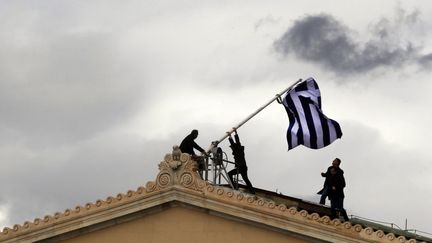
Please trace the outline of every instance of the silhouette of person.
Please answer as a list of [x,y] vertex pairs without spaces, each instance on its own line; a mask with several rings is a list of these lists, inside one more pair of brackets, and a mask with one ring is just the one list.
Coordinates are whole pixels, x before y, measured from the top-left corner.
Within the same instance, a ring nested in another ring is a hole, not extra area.
[[244,146],[241,145],[239,137],[236,130],[234,130],[235,132],[234,138],[235,142],[232,138],[230,134],[229,138],[230,146],[232,150],[232,153],[234,157],[235,164],[235,168],[227,173],[231,182],[234,186],[233,180],[233,176],[237,174],[240,174],[245,182],[250,193],[255,194],[255,191],[248,177],[247,172],[248,169],[246,163],[244,150]]
[[328,176],[328,187],[329,189],[328,196],[330,200],[331,204],[331,209],[332,217],[335,218],[337,217],[337,211],[339,211],[343,217],[345,221],[348,221],[349,219],[345,209],[344,208],[343,204],[344,198],[344,194],[343,189],[346,185],[345,180],[343,174],[339,173],[338,172],[337,167],[331,167],[330,172],[330,176]]
[[326,177],[323,188],[316,194],[321,194],[320,202],[319,203],[323,205],[325,205],[326,198],[328,195],[329,191],[328,182],[328,178],[330,175],[331,174],[330,171],[332,167],[336,168],[337,173],[344,174],[344,172],[340,167],[341,160],[339,158],[335,158],[332,162],[332,166],[328,167],[327,171],[325,173],[321,173],[322,178],[323,177]]
[[204,160],[202,156],[197,156],[194,151],[194,149],[195,149],[206,155],[208,155],[207,154],[204,149],[203,149],[194,141],[198,136],[198,130],[194,129],[195,130],[192,130],[190,134],[185,137],[182,141],[179,147],[182,152],[190,154],[192,158],[198,162],[198,168],[201,172],[204,168]]

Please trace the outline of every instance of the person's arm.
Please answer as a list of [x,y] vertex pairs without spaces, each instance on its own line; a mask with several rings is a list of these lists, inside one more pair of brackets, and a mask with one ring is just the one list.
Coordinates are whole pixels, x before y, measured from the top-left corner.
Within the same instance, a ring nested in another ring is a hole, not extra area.
[[322,171],[321,176],[324,177],[328,177],[330,175],[330,171],[331,167],[330,166],[324,174]]
[[[234,134],[234,136],[236,144],[240,145],[240,141],[236,128],[233,128]],[[230,135],[231,141],[232,139]]]
[[231,146],[235,145],[234,144],[234,142],[231,136],[231,134],[228,139],[230,143]]
[[197,143],[193,141],[193,147],[202,153],[206,154],[204,149],[200,147]]
[[237,133],[237,131],[234,136],[236,142],[239,146],[241,144],[240,141],[239,137]]

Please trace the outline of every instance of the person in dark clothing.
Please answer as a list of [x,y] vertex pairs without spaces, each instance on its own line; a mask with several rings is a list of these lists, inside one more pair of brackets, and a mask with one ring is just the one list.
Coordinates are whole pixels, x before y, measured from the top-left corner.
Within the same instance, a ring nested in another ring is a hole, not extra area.
[[198,130],[194,129],[191,133],[184,138],[181,143],[179,148],[183,153],[187,153],[191,155],[196,155],[194,151],[194,149],[196,149],[202,153],[205,153],[204,149],[203,149],[197,144],[196,144],[194,140],[198,137]]
[[205,155],[207,155],[207,154],[204,149],[203,149],[194,141],[198,136],[198,130],[194,129],[195,130],[192,130],[190,134],[185,137],[182,141],[179,147],[181,151],[181,152],[190,154],[192,158],[198,162],[198,168],[201,172],[204,168],[204,158],[201,156],[197,156],[194,151],[194,149],[198,150],[199,151]]
[[323,189],[322,189],[316,194],[321,194],[320,202],[319,202],[320,204],[325,205],[326,197],[327,197],[329,192],[328,181],[328,177],[330,176],[330,172],[331,168],[336,168],[337,173],[343,175],[344,173],[344,172],[340,167],[341,160],[339,158],[335,158],[332,162],[332,166],[328,167],[327,171],[325,173],[321,173],[321,176],[326,178],[324,184]]
[[247,172],[248,169],[246,163],[244,150],[244,146],[241,145],[239,137],[236,130],[233,131],[235,131],[235,135],[234,136],[235,142],[232,138],[230,134],[229,140],[231,149],[232,149],[232,153],[234,157],[235,164],[235,168],[227,173],[231,182],[234,186],[233,177],[234,175],[239,174],[241,175],[244,181],[245,182],[250,193],[255,194],[255,191],[248,177]]
[[329,189],[328,196],[330,200],[331,204],[331,209],[332,217],[335,218],[337,217],[337,211],[339,211],[343,217],[345,221],[349,220],[348,216],[343,206],[344,196],[343,188],[346,186],[345,180],[343,174],[339,173],[338,172],[337,167],[331,167],[330,172],[330,176],[327,177],[328,181],[328,187]]

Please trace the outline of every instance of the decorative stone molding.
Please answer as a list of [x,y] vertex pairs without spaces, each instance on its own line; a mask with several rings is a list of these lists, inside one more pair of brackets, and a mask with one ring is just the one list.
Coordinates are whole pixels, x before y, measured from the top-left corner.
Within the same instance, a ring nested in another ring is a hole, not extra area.
[[179,152],[178,146],[173,146],[173,153],[165,155],[164,161],[160,162],[159,167],[160,172],[158,174],[155,182],[148,182],[146,185],[147,191],[150,192],[163,189],[176,184],[183,186],[183,187],[195,190],[201,190],[209,184],[201,179],[197,171],[198,166],[196,161],[192,160],[189,154]]
[[[353,239],[357,242],[404,242],[411,243],[418,242],[414,239],[407,239],[402,236],[396,237],[393,233],[386,234],[382,231],[368,227],[364,228],[360,225],[353,225],[349,222],[342,222],[338,219],[331,220],[328,216],[321,217],[316,213],[309,213],[304,210],[299,211],[294,207],[287,208],[284,204],[277,204],[271,200],[259,197],[229,188],[212,185],[201,179],[197,171],[197,163],[187,154],[179,152],[178,146],[174,146],[172,154],[166,154],[163,161],[159,163],[159,171],[155,181],[148,182],[145,187],[138,187],[135,191],[130,190],[125,193],[120,193],[115,196],[108,197],[104,200],[99,199],[92,203],[88,203],[83,206],[78,206],[73,209],[67,209],[63,212],[57,212],[52,215],[46,215],[43,219],[37,218],[31,222],[27,221],[20,225],[16,224],[11,228],[5,227],[0,233],[0,242],[12,242],[18,237],[35,234],[56,226],[97,214],[106,210],[112,210],[142,200],[147,200],[168,195],[176,195],[180,193],[187,199],[174,197],[169,200],[181,200],[185,203],[192,202],[201,207],[208,207],[215,205],[212,209],[224,213],[229,213],[224,208],[236,208],[236,217],[243,218],[245,213],[268,216],[279,220],[271,226],[286,229],[287,223],[306,226],[305,234],[313,230],[317,232],[330,232],[345,239]],[[266,224],[267,222],[256,222]],[[204,203],[200,204],[199,200]]]

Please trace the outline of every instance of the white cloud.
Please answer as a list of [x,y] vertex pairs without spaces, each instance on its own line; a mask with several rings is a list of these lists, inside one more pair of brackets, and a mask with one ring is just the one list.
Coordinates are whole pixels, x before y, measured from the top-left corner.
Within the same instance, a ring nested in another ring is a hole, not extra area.
[[7,204],[4,204],[0,205],[0,225],[10,225],[11,222],[8,220],[10,219],[9,212],[9,206]]
[[[193,128],[200,129],[198,144],[206,147],[280,91],[299,78],[315,77],[322,89],[324,113],[340,122],[344,133],[342,139],[322,150],[311,150],[300,147],[286,153],[285,133],[288,121],[285,111],[276,103],[264,110],[239,130],[246,147],[250,178],[255,186],[313,200],[323,183],[319,173],[326,168],[334,157],[342,158],[348,184],[346,206],[349,212],[400,224],[407,217],[412,227],[432,232],[423,215],[432,199],[429,195],[431,187],[428,176],[431,172],[428,139],[431,134],[427,128],[431,122],[429,92],[428,70],[420,70],[413,65],[391,70],[380,69],[375,72],[342,78],[320,67],[291,58],[283,62],[275,55],[272,44],[294,21],[308,14],[330,13],[360,33],[365,32],[371,19],[376,20],[392,15],[396,7],[393,1],[347,3],[341,0],[323,3],[300,1],[294,3],[278,2],[271,4],[260,2],[213,3],[203,2],[154,2],[151,8],[147,2],[135,1],[126,3],[81,1],[68,3],[40,1],[32,4],[21,4],[14,2],[0,2],[0,52],[0,111],[2,115],[0,122],[0,184],[9,186],[0,188],[0,225],[8,226],[111,195],[141,186],[156,176],[158,161]],[[408,7],[408,13],[418,9],[425,26],[431,25],[430,8],[420,3]],[[413,30],[426,51],[431,49],[431,40],[426,31]],[[366,11],[371,18],[364,19]]]

